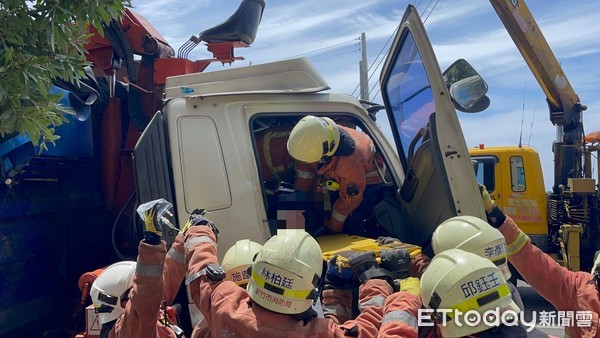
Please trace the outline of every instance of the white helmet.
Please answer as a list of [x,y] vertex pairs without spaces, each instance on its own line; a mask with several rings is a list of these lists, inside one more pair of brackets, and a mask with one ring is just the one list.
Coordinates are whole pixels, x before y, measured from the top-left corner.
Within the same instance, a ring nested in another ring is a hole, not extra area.
[[90,292],[91,299],[99,318],[99,323],[104,324],[115,320],[124,312],[124,308],[120,304],[125,295],[133,285],[133,279],[136,268],[136,262],[132,261],[122,261],[109,266],[101,272],[92,285]]
[[597,250],[595,254],[594,261],[591,272],[592,276],[596,270],[600,267],[600,250]]
[[[421,277],[421,297],[423,301],[423,305],[433,310],[452,309],[453,311],[447,312],[444,320],[444,312],[435,312],[436,320],[443,337],[462,337],[489,329],[484,320],[479,320],[479,325],[473,326],[466,325],[464,318],[466,313],[472,311],[469,318],[476,312],[481,318],[486,311],[499,309],[498,316],[509,310],[516,314],[521,311],[511,298],[511,294],[504,278],[497,267],[489,260],[472,253],[457,249],[449,249],[435,256]],[[462,311],[462,315],[458,319],[456,310]]]
[[320,161],[325,156],[332,156],[338,148],[340,140],[340,134],[339,127],[332,119],[325,117],[318,117],[309,115],[301,119],[292,130],[288,139],[287,148],[290,155],[295,159],[302,162],[313,163]]
[[249,282],[250,277],[247,271],[252,264],[254,256],[259,252],[262,247],[260,244],[247,239],[243,239],[236,242],[226,253],[222,262],[222,267],[226,272],[226,276],[225,280],[233,281],[235,283],[240,286],[244,286]]
[[432,244],[435,255],[449,249],[461,249],[473,253],[490,260],[498,267],[507,281],[511,275],[508,265],[506,241],[500,231],[492,227],[485,221],[479,218],[472,216],[457,216],[449,219],[440,224],[432,235]]
[[274,312],[286,314],[299,314],[309,309],[317,294],[315,288],[319,286],[323,267],[322,254],[320,247],[316,240],[303,230],[289,231],[273,236],[265,243],[252,264],[251,277],[247,290],[253,301],[265,308]]

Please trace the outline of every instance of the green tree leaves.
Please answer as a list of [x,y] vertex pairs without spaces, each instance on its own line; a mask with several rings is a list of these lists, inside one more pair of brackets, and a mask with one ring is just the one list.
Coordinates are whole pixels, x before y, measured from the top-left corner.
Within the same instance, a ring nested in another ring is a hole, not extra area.
[[130,5],[130,0],[3,0],[0,4],[0,137],[13,133],[28,134],[33,144],[46,148],[46,142],[54,143],[58,138],[54,133],[54,128],[67,121],[65,115],[74,113],[59,104],[61,96],[49,94],[48,90],[54,78],[58,78],[74,83],[84,76],[83,67],[88,64],[85,58],[85,42],[89,36],[87,27],[91,24],[101,30],[101,24],[109,22],[113,18],[120,18],[125,7]]

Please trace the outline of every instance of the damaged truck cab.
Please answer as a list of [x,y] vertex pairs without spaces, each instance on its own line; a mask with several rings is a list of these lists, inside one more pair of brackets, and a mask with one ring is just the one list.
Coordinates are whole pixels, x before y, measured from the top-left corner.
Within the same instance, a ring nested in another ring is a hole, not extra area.
[[[384,186],[376,197],[370,220],[390,235],[423,248],[426,253],[431,253],[430,238],[437,225],[448,218],[459,215],[485,216],[477,184],[455,109],[461,98],[451,98],[448,88],[453,84],[445,82],[423,26],[415,8],[409,5],[387,58],[380,80],[385,108],[392,134],[387,137],[381,127],[357,99],[349,95],[330,92],[327,83],[306,59],[296,59],[219,71],[170,77],[166,80],[164,109],[156,114],[136,146],[134,153],[136,187],[140,204],[161,197],[173,201],[175,210],[173,223],[182,227],[191,211],[197,208],[205,208],[220,230],[219,246],[221,255],[238,240],[246,238],[263,243],[286,223],[277,218],[277,194],[290,193],[265,185],[266,168],[260,166],[256,135],[275,128],[292,127],[305,115],[326,116],[341,124],[364,132],[372,138],[378,155],[383,159],[384,167],[379,172]],[[455,83],[473,75],[474,71],[463,62],[460,67],[444,72],[453,75],[451,81]],[[485,96],[476,90],[456,90],[462,94],[473,95],[470,105]],[[480,87],[483,80],[479,77],[476,82]]]
[[[174,203],[173,223],[181,229],[194,208],[204,208],[219,228],[219,258],[239,239],[249,239],[262,244],[279,229],[297,228],[294,209],[307,216],[318,199],[309,194],[295,196],[291,207],[281,208],[286,197],[294,189],[280,189],[293,184],[273,186],[264,181],[269,168],[261,166],[257,136],[271,130],[290,129],[305,115],[325,116],[344,126],[357,129],[369,135],[383,164],[379,171],[383,187],[371,202],[374,207],[364,226],[376,226],[386,234],[422,248],[423,252],[432,256],[431,237],[439,223],[453,216],[470,215],[485,219],[485,213],[473,168],[455,109],[474,111],[486,105],[486,84],[465,61],[455,63],[442,74],[421,20],[414,6],[408,6],[381,74],[380,83],[387,119],[380,124],[390,123],[391,135],[386,134],[373,115],[355,98],[349,95],[331,92],[327,83],[311,64],[303,58],[210,72],[168,77],[165,84],[164,109],[156,113],[133,150],[137,196],[139,204],[162,197]],[[346,240],[334,241],[319,238],[324,252],[348,247],[356,237],[349,236]],[[306,230],[324,227],[319,219],[306,217]],[[190,304],[192,323],[198,320],[197,313]],[[165,239],[172,240],[176,234],[173,230]],[[304,196],[309,200],[301,200],[296,196]]]

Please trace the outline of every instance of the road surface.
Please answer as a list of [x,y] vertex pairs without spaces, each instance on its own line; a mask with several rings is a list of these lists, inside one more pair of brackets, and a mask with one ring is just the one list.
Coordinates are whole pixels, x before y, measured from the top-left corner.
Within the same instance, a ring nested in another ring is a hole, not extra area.
[[[517,286],[525,307],[525,322],[531,322],[534,314],[539,324],[540,314],[541,311],[551,312],[557,310],[543,298],[532,288],[524,282],[519,280]],[[564,328],[557,326],[544,326],[537,324],[536,328],[544,332],[557,337],[564,337]]]

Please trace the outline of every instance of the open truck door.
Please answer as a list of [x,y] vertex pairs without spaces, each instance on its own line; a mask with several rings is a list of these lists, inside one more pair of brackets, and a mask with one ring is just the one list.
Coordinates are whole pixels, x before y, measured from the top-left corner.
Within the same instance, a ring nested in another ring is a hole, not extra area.
[[381,74],[380,82],[383,99],[390,123],[396,148],[404,170],[405,179],[398,192],[403,208],[411,222],[411,230],[404,234],[402,240],[419,245],[425,248],[429,247],[432,234],[439,224],[450,217],[461,215],[470,215],[486,219],[482,201],[467,148],[455,109],[437,61],[421,20],[414,6],[409,5],[403,18]]

